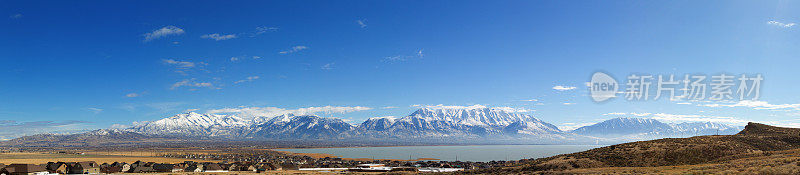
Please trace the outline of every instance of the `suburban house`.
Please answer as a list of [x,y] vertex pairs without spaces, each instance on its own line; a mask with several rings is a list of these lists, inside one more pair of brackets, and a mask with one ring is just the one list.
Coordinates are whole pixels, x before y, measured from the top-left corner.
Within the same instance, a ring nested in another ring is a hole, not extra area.
[[51,173],[66,174],[68,171],[67,164],[63,162],[48,162],[46,166],[46,169]]
[[204,172],[228,172],[228,171],[224,169],[218,164],[214,163],[207,164],[209,165],[204,166]]
[[203,166],[202,164],[197,164],[193,165],[189,165],[187,168],[186,167],[184,171],[187,172],[202,172],[204,167]]
[[154,172],[156,171],[152,168],[154,167],[145,166],[139,165],[141,166],[135,166],[137,167],[133,168],[128,172],[133,173],[147,173]]
[[120,173],[122,169],[122,167],[118,166],[105,166],[100,168],[100,172],[106,174]]
[[159,172],[182,172],[183,170],[183,169],[180,165],[174,164],[154,164],[153,167],[154,171]]
[[69,172],[71,174],[98,174],[100,171],[99,165],[96,162],[92,161],[88,161],[86,162],[82,162],[72,163],[68,164]]
[[11,164],[7,166],[6,166],[0,170],[0,174],[13,175],[46,175],[50,173],[44,168],[46,167],[38,165],[30,164]]

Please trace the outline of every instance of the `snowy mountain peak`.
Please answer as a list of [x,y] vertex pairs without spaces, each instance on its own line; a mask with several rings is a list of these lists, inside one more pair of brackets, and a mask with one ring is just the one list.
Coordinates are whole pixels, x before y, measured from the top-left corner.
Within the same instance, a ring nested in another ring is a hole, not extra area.
[[384,117],[373,117],[368,119],[359,125],[358,128],[362,130],[366,130],[383,131],[389,128],[393,124],[395,123],[397,119],[395,117],[391,116],[388,116]]
[[353,126],[338,118],[326,118],[313,115],[306,115],[296,116],[292,114],[287,114],[285,115],[277,116],[267,122],[252,126],[247,136],[252,137],[271,138],[306,139],[311,138],[315,139],[324,138],[336,138],[342,133],[352,130]]
[[250,124],[249,121],[237,117],[232,115],[201,114],[193,112],[187,112],[189,113],[178,114],[174,116],[151,122],[146,122],[132,127],[129,129],[140,133],[160,135],[178,135],[201,136],[212,136],[224,134],[230,134]]
[[602,122],[587,126],[581,127],[570,132],[583,135],[602,137],[612,139],[645,140],[669,137],[686,137],[702,135],[725,134],[734,134],[740,131],[742,127],[733,126],[720,123],[708,122],[688,122],[673,124],[668,124],[654,119],[644,118],[614,118]]
[[[393,134],[400,133],[416,137],[447,136],[472,137],[490,136],[513,135],[524,134],[528,136],[540,136],[563,133],[557,127],[551,124],[544,122],[529,115],[512,111],[507,108],[490,108],[478,105],[464,107],[458,106],[443,106],[442,105],[422,108],[414,112],[410,115],[402,118],[393,123],[386,131]],[[362,125],[362,128],[370,126],[376,122],[369,120]]]
[[414,112],[410,115],[428,121],[444,121],[459,124],[474,126],[506,126],[517,121],[538,121],[538,119],[532,117],[532,116],[520,113],[514,113],[504,109],[494,108],[490,108],[478,105],[463,107],[457,107],[439,106],[422,108]]
[[291,121],[291,119],[295,117],[295,115],[290,113],[289,114],[285,114],[273,117],[270,119],[266,121],[269,123],[287,122]]

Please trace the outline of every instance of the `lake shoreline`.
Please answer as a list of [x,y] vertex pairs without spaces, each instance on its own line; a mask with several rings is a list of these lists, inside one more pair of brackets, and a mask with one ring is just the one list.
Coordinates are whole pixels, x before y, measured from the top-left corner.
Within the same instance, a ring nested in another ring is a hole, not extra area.
[[596,148],[603,147],[609,145],[434,145],[430,146],[376,146],[354,147],[334,147],[312,148],[278,148],[269,150],[280,152],[286,154],[308,156],[316,158],[341,158],[345,160],[355,160],[359,161],[380,160],[411,161],[429,161],[433,160],[448,161],[474,161],[478,162],[518,160],[523,159],[548,157],[563,154],[583,151]]

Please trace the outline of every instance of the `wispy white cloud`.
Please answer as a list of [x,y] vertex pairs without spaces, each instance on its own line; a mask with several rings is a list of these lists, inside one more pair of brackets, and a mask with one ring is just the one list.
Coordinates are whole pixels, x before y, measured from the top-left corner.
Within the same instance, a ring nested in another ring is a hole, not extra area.
[[355,106],[330,106],[312,107],[293,109],[289,109],[273,107],[248,107],[240,106],[242,107],[215,109],[207,110],[206,113],[215,114],[233,114],[243,118],[270,117],[278,116],[285,114],[306,115],[327,114],[332,114],[336,113],[341,114],[360,111],[370,110],[373,109],[369,107]]
[[441,109],[448,110],[467,110],[484,109],[488,108],[494,110],[501,110],[501,111],[517,113],[531,112],[534,110],[531,110],[523,108],[516,108],[504,106],[498,107],[489,107],[482,105],[478,104],[469,106],[449,105],[437,104],[439,105],[412,105],[412,107],[420,107],[424,106],[424,108],[432,109],[437,110]]
[[422,48],[412,55],[397,55],[384,57],[382,60],[383,62],[392,63],[403,62],[407,61],[411,59],[419,58],[423,58],[424,57],[423,50]]
[[257,27],[255,31],[251,34],[251,37],[254,37],[258,35],[264,34],[264,33],[277,31],[280,28],[274,27],[269,27],[263,26],[261,27]]
[[576,87],[572,86],[565,86],[557,85],[558,86],[554,86],[552,89],[560,91],[564,91],[576,89]]
[[48,133],[52,133],[69,134],[74,133],[85,132],[91,129],[92,127],[85,124],[89,123],[91,122],[83,121],[72,120],[66,121],[39,121],[21,122],[10,120],[0,120],[0,130],[0,140],[6,140],[24,136],[37,134]]
[[155,102],[157,103],[152,103],[144,104],[144,106],[157,110],[161,113],[171,112],[180,111],[179,108],[184,105],[186,104],[183,102]]
[[790,28],[796,25],[796,23],[787,23],[771,20],[773,21],[768,21],[767,24],[781,27],[786,28]]
[[126,97],[131,98],[135,97],[139,97],[141,95],[138,93],[129,93],[125,95]]
[[160,38],[172,35],[180,35],[185,33],[186,32],[182,29],[175,26],[167,26],[153,31],[149,33],[145,33],[144,36],[144,41],[149,41]]
[[196,79],[192,78],[193,79],[185,79],[181,81],[177,82],[172,85],[170,89],[174,90],[175,89],[182,87],[205,87],[213,89],[220,89],[219,87],[215,87],[212,83],[208,82],[196,82]]
[[203,67],[208,65],[208,63],[203,62],[199,62],[183,61],[172,59],[162,59],[162,62],[167,65],[173,66],[175,68],[175,72],[179,73],[183,75],[187,75],[191,72],[197,70],[203,70]]
[[187,61],[179,61],[172,59],[163,59],[162,61],[166,64],[175,66],[178,68],[183,69],[187,69],[195,67],[196,65],[195,63]]
[[641,113],[631,112],[632,113],[615,112],[603,114],[605,116],[613,115],[614,116],[632,117],[641,118],[649,118],[658,120],[664,122],[674,123],[685,122],[712,122],[721,123],[736,124],[738,125],[747,123],[747,121],[733,117],[719,116],[704,115],[686,114],[678,114],[656,113],[649,113],[645,112]]
[[131,127],[131,125],[119,124],[113,124],[108,128],[111,129],[127,129]]
[[397,56],[393,56],[385,57],[383,60],[386,62],[401,62],[406,61],[406,56],[400,55],[395,55]]
[[235,34],[224,34],[212,33],[214,34],[210,34],[202,35],[201,38],[210,39],[212,39],[216,41],[227,40],[237,38],[237,35]]
[[521,113],[532,112],[535,110],[525,109],[527,108],[522,108],[504,107],[491,107],[491,109],[498,110],[500,110],[508,112]]
[[705,107],[746,107],[758,110],[762,110],[787,109],[791,109],[800,110],[800,104],[771,104],[765,101],[742,100],[737,102],[738,103],[730,104],[711,103],[707,104],[698,104],[698,106]]
[[561,103],[564,105],[573,105],[576,103],[564,102],[566,103]]
[[233,83],[237,84],[247,82],[251,82],[255,80],[261,78],[258,76],[250,76],[242,80],[239,80]]
[[538,99],[529,99],[525,100],[519,100],[521,101],[534,102],[538,101]]
[[393,106],[384,106],[386,107],[382,107],[382,109],[394,109],[399,107]]
[[95,114],[99,113],[103,111],[104,110],[100,108],[90,107],[85,109]]
[[308,47],[306,46],[299,45],[301,46],[294,46],[290,49],[285,51],[278,52],[281,54],[289,54],[298,52],[304,50],[308,49]]
[[361,28],[365,28],[367,27],[366,20],[367,19],[359,19],[361,20],[356,20],[356,22]]
[[732,117],[715,116],[703,115],[687,115],[675,114],[657,113],[653,114],[651,118],[654,119],[669,122],[711,122],[724,123],[741,124],[745,124],[748,122],[745,120],[743,120]]
[[9,16],[9,18],[14,19],[18,19],[23,17],[23,15],[19,13],[15,14],[13,14]]
[[766,121],[760,123],[776,126],[783,127],[800,128],[800,119],[791,119],[787,120],[780,120],[774,121],[776,120],[770,121]]
[[333,65],[336,63],[329,63],[327,64],[326,64],[322,66],[321,67],[322,70],[330,70],[334,68]]
[[562,123],[561,125],[557,126],[560,130],[565,131],[570,131],[584,126],[588,126],[596,123]]
[[249,56],[245,55],[243,56],[238,56],[230,57],[230,59],[228,59],[232,62],[242,61],[250,59],[253,60],[257,60],[263,57],[259,56]]

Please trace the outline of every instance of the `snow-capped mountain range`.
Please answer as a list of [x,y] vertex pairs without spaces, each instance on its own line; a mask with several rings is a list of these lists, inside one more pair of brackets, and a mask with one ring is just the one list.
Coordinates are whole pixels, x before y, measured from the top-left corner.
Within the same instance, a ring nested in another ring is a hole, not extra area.
[[319,139],[328,138],[332,139],[339,138],[341,133],[352,130],[355,127],[338,118],[326,118],[309,115],[296,116],[291,114],[284,114],[263,123],[255,123],[249,127],[247,132],[244,136],[248,138],[265,139]]
[[237,139],[314,139],[337,138],[378,137],[407,138],[423,138],[446,137],[469,138],[492,136],[537,136],[553,134],[565,134],[557,127],[526,114],[510,112],[504,109],[484,108],[422,108],[403,118],[385,117],[377,117],[371,118],[356,126],[350,124],[338,118],[328,118],[311,115],[301,115],[285,114],[267,119],[259,118],[248,120],[232,115],[201,114],[193,112],[184,113],[152,122],[145,122],[121,130],[149,135],[168,136],[219,137]]
[[595,124],[578,128],[568,132],[581,135],[620,140],[646,140],[671,137],[688,137],[702,135],[710,135],[721,134],[725,135],[736,134],[744,128],[719,123],[705,122],[664,123],[654,119],[636,118],[614,118]]
[[300,115],[286,114],[273,117],[245,119],[232,115],[203,114],[191,112],[181,114],[155,121],[140,123],[130,127],[117,130],[96,131],[92,133],[135,133],[149,136],[170,137],[199,137],[244,140],[280,140],[293,139],[297,140],[352,139],[457,139],[465,140],[480,139],[523,140],[531,141],[519,143],[555,143],[543,141],[580,141],[593,143],[597,140],[611,141],[624,140],[628,141],[672,137],[685,137],[697,135],[720,134],[734,134],[742,128],[723,124],[707,122],[667,124],[654,119],[632,118],[617,118],[569,131],[562,131],[555,126],[527,114],[519,113],[500,108],[454,108],[441,107],[437,108],[422,108],[404,117],[378,117],[370,118],[358,125],[352,125],[339,118],[329,118],[312,115]]
[[213,137],[218,136],[226,136],[242,134],[251,123],[251,122],[232,115],[201,114],[193,112],[187,112],[189,113],[180,114],[167,118],[151,122],[146,122],[132,127],[128,129],[139,133],[155,135],[172,135],[195,136],[209,136]]

